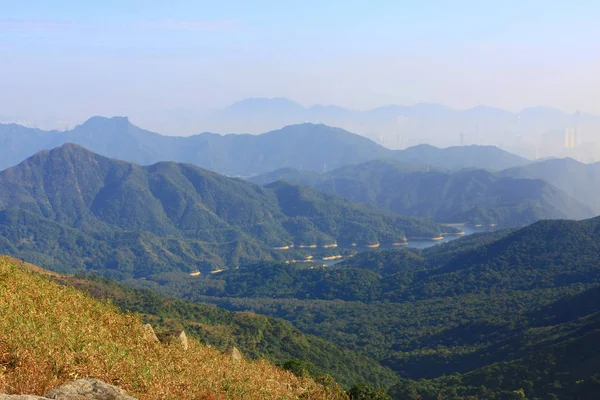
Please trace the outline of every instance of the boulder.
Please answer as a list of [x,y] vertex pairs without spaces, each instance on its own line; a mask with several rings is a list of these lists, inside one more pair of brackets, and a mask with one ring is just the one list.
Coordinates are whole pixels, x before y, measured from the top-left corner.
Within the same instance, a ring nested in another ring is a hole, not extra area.
[[154,330],[150,324],[145,324],[143,327],[144,332],[143,333],[143,339],[149,342],[159,342],[159,340]]
[[226,354],[233,360],[237,362],[241,361],[243,358],[243,356],[241,352],[234,346],[228,350]]
[[178,330],[167,331],[158,333],[157,336],[160,342],[166,344],[177,343],[181,345],[186,351],[189,346],[187,337],[184,331]]
[[49,399],[62,400],[136,400],[136,399],[126,394],[122,389],[93,378],[85,378],[68,383],[58,387],[50,391],[43,396]]

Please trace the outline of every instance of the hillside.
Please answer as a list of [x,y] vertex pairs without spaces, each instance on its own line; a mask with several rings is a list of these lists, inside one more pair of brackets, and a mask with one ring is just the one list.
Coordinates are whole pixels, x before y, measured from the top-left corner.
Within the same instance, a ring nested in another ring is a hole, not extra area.
[[[475,239],[469,237],[463,249],[456,251],[457,242],[421,250],[409,249],[363,252],[333,267],[307,268],[302,265],[283,265],[271,263],[244,266],[234,270],[227,270],[208,278],[186,283],[173,276],[168,286],[187,297],[204,295],[240,298],[287,298],[356,301],[367,303],[382,301],[401,302],[415,300],[427,300],[465,295],[518,290],[522,291],[564,287],[577,284],[600,284],[600,267],[597,262],[600,249],[596,236],[600,230],[600,218],[582,221],[542,221],[520,230],[480,236],[478,245],[473,246],[469,243]],[[162,276],[150,276],[146,285],[155,282],[168,283],[170,278]]]
[[396,151],[394,159],[407,163],[422,165],[448,170],[456,170],[464,168],[479,168],[494,171],[505,169],[507,165],[514,166],[528,165],[530,161],[524,158],[513,154],[494,146],[468,145],[470,146],[453,146],[444,148],[440,148],[430,145],[420,145]]
[[108,118],[93,117],[84,123],[68,131],[54,131],[46,132],[14,125],[0,125],[0,170],[15,165],[41,150],[47,150],[69,143],[76,143],[104,156],[120,159],[142,165],[148,165],[163,161],[188,163],[226,175],[247,177],[287,167],[319,172],[328,171],[347,165],[360,163],[375,159],[395,159],[447,169],[471,167],[489,169],[503,169],[526,164],[526,160],[494,147],[470,146],[441,149],[430,146],[419,146],[400,151],[390,150],[364,137],[341,129],[319,124],[305,124],[293,125],[258,135],[238,134],[221,135],[212,133],[204,133],[187,137],[166,136],[148,131],[131,124],[127,118],[121,117]]
[[288,320],[300,329],[376,359],[406,380],[390,392],[400,399],[405,399],[412,391],[428,400],[447,392],[450,399],[472,396],[502,399],[523,388],[525,398],[592,398],[600,370],[596,334],[600,309],[597,292],[600,282],[600,250],[597,239],[600,228],[600,218],[581,221],[541,221],[525,228],[475,235],[423,250],[409,249],[365,252],[333,267],[313,268],[267,264],[218,274],[200,284],[183,285],[164,276],[134,283],[195,301],[208,302],[235,311],[250,310]]
[[354,166],[346,166],[325,174],[318,174],[290,169],[283,169],[252,178],[251,182],[264,183],[280,179],[309,185],[321,191],[340,196],[351,201],[364,203],[384,208],[399,214],[426,217],[441,222],[479,224],[493,224],[501,226],[525,226],[541,219],[588,218],[596,215],[591,209],[543,180],[502,177],[488,171],[468,169],[450,173],[438,170],[430,170],[410,164],[377,160]]
[[534,163],[524,166],[511,168],[499,173],[503,176],[533,179],[542,179],[550,183],[561,190],[565,193],[591,208],[596,214],[600,214],[600,171],[600,163],[588,164],[582,163],[570,158],[565,158],[561,159],[551,159]]
[[264,358],[276,364],[283,364],[294,359],[307,361],[315,365],[319,375],[330,374],[340,384],[347,388],[362,382],[367,382],[376,386],[388,388],[399,381],[394,373],[371,359],[311,335],[304,334],[285,321],[252,313],[234,313],[210,305],[187,302],[171,298],[161,297],[151,290],[135,289],[104,278],[89,276],[53,275],[53,279],[62,284],[75,287],[89,293],[96,299],[109,299],[122,310],[141,314],[145,323],[165,329],[182,329],[189,335],[222,351],[226,350],[234,346],[240,349],[244,356],[251,359]]
[[153,342],[145,338],[142,323],[133,315],[120,313],[114,306],[94,300],[82,292],[59,285],[23,267],[18,261],[2,257],[0,263],[0,351],[2,365],[0,372],[0,387],[7,389],[9,393],[28,393],[41,395],[51,388],[78,377],[92,376],[120,386],[139,399],[245,398],[253,399],[310,398],[327,399],[344,398],[344,394],[334,387],[321,386],[308,378],[298,378],[289,372],[278,369],[265,361],[235,360],[194,340],[190,340],[188,351],[176,344],[168,345]]
[[[338,197],[322,194],[313,189],[287,184],[280,184],[265,188],[237,179],[228,178],[188,164],[160,163],[145,167],[100,156],[76,145],[68,144],[52,150],[39,153],[15,167],[0,172],[0,251],[37,263],[45,267],[70,271],[93,270],[115,278],[142,277],[154,273],[178,270],[189,273],[197,271],[204,273],[223,267],[230,267],[262,260],[304,259],[309,256],[348,251],[342,248],[330,250],[322,247],[336,243],[348,247],[353,243],[363,244],[398,241],[407,236],[438,236],[441,228],[429,220],[405,217],[351,203]],[[290,245],[315,245],[315,249],[285,248]]]

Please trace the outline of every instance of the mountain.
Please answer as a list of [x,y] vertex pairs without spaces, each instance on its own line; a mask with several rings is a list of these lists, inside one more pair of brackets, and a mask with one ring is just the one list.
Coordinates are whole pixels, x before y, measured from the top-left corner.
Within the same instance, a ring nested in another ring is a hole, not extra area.
[[[514,112],[481,105],[465,110],[456,110],[440,104],[423,103],[410,106],[389,105],[363,111],[354,110],[334,105],[316,105],[307,108],[290,100],[278,98],[274,99],[246,99],[198,121],[198,126],[210,131],[241,133],[258,133],[301,122],[324,123],[364,135],[390,148],[399,149],[426,143],[439,147],[445,147],[476,143],[496,146],[528,158],[547,157],[551,156],[562,157],[573,154],[588,160],[598,161],[600,146],[596,134],[600,126],[600,117],[578,112],[573,114],[546,107],[533,107]],[[576,149],[564,148],[565,129],[577,129]]]
[[192,338],[188,339],[188,349],[178,344],[154,343],[137,315],[121,313],[112,305],[94,300],[87,294],[54,282],[39,269],[5,257],[0,257],[0,330],[2,337],[0,343],[2,392],[13,394],[29,393],[42,395],[51,388],[80,377],[92,376],[118,385],[137,398],[150,400],[204,398],[228,398],[235,392],[235,397],[247,399],[279,399],[284,398],[347,399],[342,390],[334,383],[322,385],[307,377],[298,377],[263,360],[253,361],[242,359],[237,360]]
[[349,200],[378,206],[403,215],[421,216],[442,222],[478,224],[493,224],[501,226],[523,226],[542,219],[587,218],[596,215],[592,209],[542,180],[501,177],[487,171],[468,169],[453,172],[433,171],[410,164],[385,161],[372,161],[360,165],[343,167],[325,174],[289,169],[283,169],[251,178],[252,182],[262,184],[277,180],[284,180],[312,186],[321,191],[337,195]]
[[534,179],[542,179],[552,184],[570,196],[585,204],[593,210],[596,214],[600,214],[600,163],[586,164],[577,161],[571,158],[566,158],[562,159],[550,159],[534,163],[524,166],[511,168],[501,172],[500,175],[510,177]]
[[[230,178],[187,164],[164,162],[145,167],[100,156],[77,145],[68,144],[52,150],[40,152],[17,166],[0,172],[0,250],[50,268],[91,269],[116,278],[141,277],[154,273],[178,270],[189,273],[202,272],[263,260],[284,260],[349,252],[352,243],[367,244],[403,241],[405,237],[437,237],[441,232],[440,226],[426,219],[405,217],[357,204],[301,186],[281,183],[263,187],[238,179]],[[309,248],[293,248],[293,245],[313,246]],[[337,243],[341,248],[328,248]]]
[[0,125],[0,144],[2,144],[0,168],[12,166],[39,151],[56,147],[66,143],[76,143],[105,156],[121,159],[143,165],[147,165],[162,161],[186,162],[224,174],[248,176],[287,166],[321,171],[325,168],[332,168],[360,161],[364,161],[390,154],[391,151],[365,138],[343,130],[322,125],[305,124],[288,127],[261,135],[220,135],[207,133],[188,137],[164,136],[138,128],[123,117],[106,118],[94,117],[70,131],[56,131],[48,132],[11,125]]
[[369,161],[375,159],[395,159],[447,169],[470,167],[489,169],[503,169],[526,164],[526,160],[495,148],[473,146],[443,149],[426,146],[395,152],[366,138],[341,129],[319,124],[303,124],[290,126],[260,135],[222,135],[207,133],[186,137],[163,136],[140,128],[132,124],[124,117],[105,118],[95,117],[69,131],[44,131],[12,125],[0,125],[0,169],[15,165],[41,150],[48,150],[66,143],[76,143],[102,155],[144,165],[148,165],[162,161],[171,161],[188,163],[231,176],[251,176],[286,167],[322,172],[332,170],[341,166]]
[[476,145],[448,147],[443,149],[428,145],[419,145],[403,150],[396,151],[394,159],[402,162],[420,165],[425,165],[447,170],[457,170],[463,168],[479,168],[494,171],[505,169],[507,165],[514,166],[521,166],[529,164],[530,161],[516,155],[509,153],[494,146],[480,146]]
[[[210,115],[201,121],[204,130],[237,133],[260,133],[277,129],[289,125],[301,124],[309,120],[308,110],[303,106],[290,100],[283,98],[247,98],[231,105]],[[225,126],[222,121],[228,121]]]

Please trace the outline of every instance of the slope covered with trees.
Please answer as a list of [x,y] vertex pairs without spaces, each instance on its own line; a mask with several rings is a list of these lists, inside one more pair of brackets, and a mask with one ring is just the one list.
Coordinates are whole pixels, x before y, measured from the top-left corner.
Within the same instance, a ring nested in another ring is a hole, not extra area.
[[178,270],[190,273],[246,264],[262,260],[304,259],[311,254],[307,249],[285,247],[294,245],[315,246],[326,252],[323,246],[339,243],[344,245],[402,241],[404,237],[421,236],[436,237],[442,227],[426,219],[405,217],[357,204],[301,186],[281,183],[264,188],[242,180],[230,178],[187,164],[161,163],[146,167],[102,157],[76,145],[68,144],[56,149],[39,153],[15,167],[0,172],[0,251],[52,268],[67,268],[71,271],[91,269],[116,278],[141,277],[153,273]]
[[494,224],[504,226],[525,226],[541,219],[575,218],[580,219],[595,216],[593,209],[565,193],[543,180],[505,177],[483,170],[471,169],[454,172],[446,172],[393,161],[371,161],[363,164],[348,166],[323,174],[286,168],[251,178],[253,182],[261,184],[282,180],[308,185],[324,192],[337,195],[349,200],[378,206],[403,215],[421,216],[443,222],[478,224]]
[[222,272],[199,284],[158,276],[137,284],[196,301],[209,302],[231,310],[249,310],[286,319],[302,330],[322,337],[374,358],[395,371],[404,381],[389,392],[399,399],[412,398],[497,398],[589,398],[597,389],[597,378],[600,371],[597,354],[600,349],[595,338],[600,304],[597,300],[600,283],[600,250],[597,237],[600,232],[600,218],[582,221],[541,221],[526,228],[475,235],[423,250],[392,250],[361,253],[334,267],[316,268],[264,264],[258,267]]
[[293,360],[300,360],[310,363],[314,368],[313,374],[315,378],[327,374],[333,376],[337,382],[347,388],[365,381],[377,387],[389,388],[398,382],[397,376],[390,370],[382,366],[374,360],[311,335],[305,334],[285,321],[248,312],[233,313],[211,305],[192,303],[160,296],[153,291],[128,287],[111,280],[95,276],[78,276],[52,274],[52,278],[62,284],[75,287],[91,294],[94,298],[110,301],[124,311],[139,313],[144,321],[159,329],[183,329],[187,334],[224,352],[234,346],[240,349],[244,356],[251,359],[265,358],[274,363],[282,365]]

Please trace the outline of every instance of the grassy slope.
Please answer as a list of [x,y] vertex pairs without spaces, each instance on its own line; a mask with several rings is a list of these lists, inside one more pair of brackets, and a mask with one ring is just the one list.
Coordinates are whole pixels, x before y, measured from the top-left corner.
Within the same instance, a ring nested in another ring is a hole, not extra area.
[[51,282],[48,278],[27,270],[21,262],[1,256],[0,263],[0,389],[13,393],[43,393],[50,388],[78,377],[93,376],[118,385],[141,399],[220,399],[229,398],[262,399],[302,398],[311,399],[335,399],[343,396],[308,379],[300,379],[263,361],[245,361],[237,363],[215,350],[191,340],[189,351],[176,346],[165,346],[144,341],[141,321],[135,315],[121,313],[113,306],[94,300],[86,293]]
[[142,314],[144,321],[156,326],[161,326],[171,329],[183,329],[188,333],[221,350],[236,346],[249,358],[264,358],[276,363],[283,363],[294,358],[311,361],[321,372],[330,374],[343,386],[349,388],[357,383],[365,381],[380,387],[389,387],[398,381],[397,375],[374,360],[314,336],[303,333],[285,321],[248,312],[230,312],[211,305],[194,303],[160,296],[150,290],[131,288],[103,278],[95,277],[84,278],[75,276],[56,275],[56,279],[63,284],[84,290],[97,299],[109,299],[121,309]]

